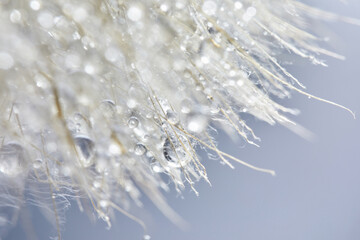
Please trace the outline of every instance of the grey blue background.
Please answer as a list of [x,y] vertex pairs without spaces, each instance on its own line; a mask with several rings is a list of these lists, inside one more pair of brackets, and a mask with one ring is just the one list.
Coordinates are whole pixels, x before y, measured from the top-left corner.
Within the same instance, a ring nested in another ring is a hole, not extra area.
[[[168,202],[191,226],[186,230],[179,229],[163,216],[150,201],[144,198],[144,208],[134,210],[137,215],[146,221],[152,239],[160,240],[208,240],[229,239],[260,240],[265,239],[288,240],[309,240],[313,239],[340,240],[360,240],[360,81],[360,26],[332,22],[326,24],[324,33],[331,38],[329,48],[348,57],[345,62],[325,57],[328,68],[313,65],[303,60],[287,68],[307,86],[309,92],[347,106],[358,114],[358,119],[354,120],[350,114],[340,109],[294,93],[293,98],[282,102],[287,106],[301,109],[301,115],[292,118],[314,133],[316,137],[312,142],[307,141],[281,126],[272,127],[260,121],[252,120],[250,124],[261,138],[260,148],[240,143],[234,143],[221,133],[217,136],[222,150],[258,166],[274,169],[277,173],[276,177],[260,173],[239,165],[233,170],[203,156],[212,183],[212,187],[202,181],[196,185],[200,194],[199,198],[187,188],[181,198],[173,192],[167,195]],[[100,221],[93,223],[83,214],[79,213],[76,204],[67,212],[67,222],[63,229],[63,239],[112,240],[123,240],[142,239],[142,230],[138,225],[124,216],[118,215],[110,230]],[[312,5],[344,15],[360,18],[360,1],[350,0],[347,6],[336,0],[306,1]],[[55,232],[36,211],[33,222],[40,239],[49,239],[49,235],[56,236]],[[25,237],[21,228],[16,227],[5,240],[19,240]],[[324,26],[313,23],[311,27],[315,30]]]

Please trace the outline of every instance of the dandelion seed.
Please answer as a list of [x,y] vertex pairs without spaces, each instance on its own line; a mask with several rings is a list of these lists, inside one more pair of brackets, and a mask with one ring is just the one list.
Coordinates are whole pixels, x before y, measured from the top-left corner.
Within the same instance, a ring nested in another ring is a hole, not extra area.
[[[196,155],[196,149],[200,146],[217,155],[221,162],[231,167],[236,162],[258,171],[274,174],[272,170],[256,167],[219,150],[211,134],[212,124],[230,134],[238,134],[249,143],[257,146],[258,138],[242,117],[244,112],[270,124],[280,123],[287,127],[291,122],[288,115],[297,113],[275,102],[273,97],[284,98],[294,91],[310,98],[332,104],[353,113],[345,107],[306,92],[303,85],[282,66],[276,56],[288,51],[315,64],[324,65],[321,54],[343,59],[342,56],[319,47],[314,33],[306,31],[304,22],[311,16],[357,24],[357,20],[341,17],[315,9],[293,0],[189,1],[165,1],[160,0],[124,1],[90,0],[85,3],[74,1],[59,1],[20,0],[2,2],[0,10],[0,29],[4,34],[0,34],[0,175],[6,179],[18,180],[6,185],[7,197],[13,199],[12,214],[20,208],[24,196],[29,196],[29,202],[44,208],[52,217],[47,216],[57,228],[60,240],[63,210],[71,200],[77,200],[80,209],[85,210],[80,199],[87,199],[98,216],[111,226],[113,210],[119,211],[144,228],[144,239],[150,239],[143,222],[122,209],[133,203],[141,205],[141,193],[145,193],[174,224],[182,225],[182,220],[167,204],[160,189],[166,189],[170,180],[179,193],[188,185],[197,195],[196,182],[202,179],[210,183],[202,160]],[[7,226],[8,216],[0,210],[0,227]],[[20,190],[16,196],[10,195],[12,188]],[[45,184],[47,190],[40,193],[38,189],[44,189]]]

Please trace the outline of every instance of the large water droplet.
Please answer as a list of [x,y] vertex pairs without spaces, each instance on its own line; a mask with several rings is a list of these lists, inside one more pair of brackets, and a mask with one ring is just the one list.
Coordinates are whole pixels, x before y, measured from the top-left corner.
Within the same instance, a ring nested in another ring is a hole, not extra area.
[[95,145],[93,141],[88,137],[84,135],[77,135],[76,137],[75,135],[74,141],[76,145],[77,153],[78,151],[79,157],[81,162],[84,167],[88,167],[92,165],[94,161],[94,153],[95,153],[94,149]]
[[186,148],[185,150],[184,147],[188,146],[187,140],[184,137],[180,136],[181,142],[177,139],[171,139],[167,138],[164,143],[163,148],[163,154],[169,165],[173,167],[177,167],[185,166],[190,160],[191,159],[186,152]]
[[26,163],[24,149],[18,144],[14,143],[10,143],[5,145],[0,148],[0,173],[1,173],[7,176],[12,177],[16,176],[23,172],[26,166]]

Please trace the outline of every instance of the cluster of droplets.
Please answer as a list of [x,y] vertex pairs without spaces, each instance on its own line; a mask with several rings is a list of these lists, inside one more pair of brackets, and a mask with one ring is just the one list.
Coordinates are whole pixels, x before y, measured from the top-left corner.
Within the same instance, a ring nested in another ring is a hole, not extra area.
[[[143,223],[127,212],[133,202],[141,207],[141,194],[145,193],[167,217],[180,225],[181,220],[168,206],[162,195],[168,188],[163,176],[170,180],[179,194],[187,184],[197,194],[194,183],[202,179],[209,182],[205,169],[196,152],[199,147],[216,154],[222,163],[232,166],[231,159],[254,169],[270,173],[274,172],[250,165],[219,150],[211,134],[213,125],[233,136],[237,134],[253,145],[258,138],[244,120],[245,113],[272,124],[279,123],[286,124],[291,123],[283,114],[297,112],[277,104],[269,96],[288,97],[290,89],[311,96],[302,90],[302,86],[274,57],[286,49],[317,64],[324,64],[315,55],[321,53],[339,57],[335,54],[317,47],[315,43],[316,37],[302,29],[302,14],[315,10],[295,1],[227,0],[151,0],[147,1],[107,0],[102,1],[4,0],[0,4],[0,31],[5,34],[0,35],[0,141],[0,180],[5,183],[0,185],[10,194],[0,195],[1,200],[11,196],[19,200],[27,190],[37,203],[50,211],[59,230],[61,223],[59,213],[67,198],[76,198],[81,211],[84,205],[92,205],[98,216],[110,225],[113,211],[118,210],[143,225]],[[1,214],[10,208],[19,209],[21,201],[12,201],[13,204],[0,204],[0,229],[16,217]],[[48,197],[36,198],[40,185],[48,184]]]

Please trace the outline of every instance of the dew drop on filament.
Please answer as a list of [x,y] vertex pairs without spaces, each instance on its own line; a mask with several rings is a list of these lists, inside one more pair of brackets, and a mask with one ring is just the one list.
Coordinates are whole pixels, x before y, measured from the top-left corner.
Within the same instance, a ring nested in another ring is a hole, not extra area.
[[84,167],[88,167],[92,165],[93,164],[95,149],[94,151],[95,146],[94,142],[88,137],[84,135],[76,135],[74,139],[77,151],[78,152],[81,163]]
[[41,158],[37,158],[33,163],[33,168],[36,169],[40,169],[41,168],[43,164],[43,160]]
[[139,121],[136,117],[132,116],[134,117],[130,117],[128,121],[128,124],[129,128],[133,129],[137,127],[139,123]]
[[179,119],[177,113],[171,110],[168,110],[166,114],[168,120],[170,124],[175,125],[179,123]]
[[208,123],[208,120],[206,116],[199,114],[194,114],[188,117],[188,123],[187,125],[189,131],[197,133],[203,132],[206,128]]
[[13,143],[8,143],[10,144],[3,145],[0,149],[0,173],[1,173],[9,177],[14,177],[22,173],[26,167],[26,163],[24,149],[19,144]]
[[139,143],[135,146],[134,152],[135,150],[135,154],[139,156],[143,155],[146,151],[146,148],[143,144]]
[[168,162],[169,166],[178,168],[179,167],[184,166],[188,163],[190,159],[191,158],[187,156],[186,149],[185,151],[184,146],[188,146],[187,141],[184,137],[180,137],[182,142],[181,144],[179,140],[172,139],[171,141],[168,137],[165,141],[163,147],[163,153],[164,157]]

